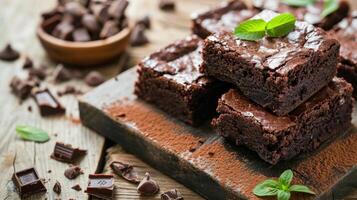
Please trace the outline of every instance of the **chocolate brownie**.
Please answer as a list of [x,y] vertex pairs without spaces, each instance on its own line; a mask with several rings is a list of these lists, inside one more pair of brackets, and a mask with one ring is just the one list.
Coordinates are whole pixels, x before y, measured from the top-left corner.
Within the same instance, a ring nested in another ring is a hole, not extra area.
[[331,29],[334,25],[341,21],[345,17],[346,17],[349,11],[350,7],[347,0],[338,0],[339,5],[338,9],[326,17],[322,17],[321,14],[324,8],[324,0],[317,0],[314,4],[304,7],[298,7],[290,6],[284,3],[280,0],[253,0],[252,2],[255,7],[262,10],[267,9],[275,11],[281,13],[285,12],[289,12],[295,15],[298,20],[305,21],[309,23],[327,30]]
[[256,9],[248,9],[246,5],[242,1],[233,0],[232,1],[221,3],[219,6],[207,11],[200,13],[194,13],[192,16],[192,32],[196,34],[202,38],[205,38],[215,32],[222,30],[233,31],[237,24],[250,18],[258,12]]
[[159,51],[155,52],[138,64],[137,69],[139,77],[135,87],[135,94],[140,98],[146,101],[154,104],[161,109],[187,123],[194,125],[198,125],[207,119],[211,118],[215,111],[218,99],[226,90],[225,84],[214,79],[210,78],[199,72],[199,67],[202,61],[200,53],[203,41],[197,36],[190,36],[182,40],[176,42]]
[[[305,22],[297,21],[296,28],[285,37],[275,38],[266,37],[258,41],[244,41],[239,39],[231,32],[222,31],[214,34],[205,39],[203,50],[203,63],[200,69],[208,75],[223,81],[233,83],[250,99],[280,116],[285,115],[294,109],[330,82],[335,75],[339,51],[339,45],[338,41],[329,37],[323,30]],[[266,10],[254,17],[258,18],[262,18],[268,21],[277,13]]]
[[330,31],[335,38],[339,41],[341,46],[340,51],[340,61],[338,65],[338,76],[344,78],[353,85],[354,89],[354,95],[357,96],[357,11],[353,11],[350,16],[339,23],[334,30]]
[[342,134],[349,129],[354,101],[352,97],[352,89],[351,85],[342,79],[335,78],[328,85],[291,113],[285,116],[280,117],[270,113],[260,106],[250,101],[236,90],[232,89],[222,96],[219,102],[217,110],[220,114],[218,118],[214,119],[212,123],[218,133],[232,141],[237,145],[243,145],[258,153],[261,158],[267,162],[274,164],[282,160],[287,160],[303,152],[307,152],[318,148],[323,142]]

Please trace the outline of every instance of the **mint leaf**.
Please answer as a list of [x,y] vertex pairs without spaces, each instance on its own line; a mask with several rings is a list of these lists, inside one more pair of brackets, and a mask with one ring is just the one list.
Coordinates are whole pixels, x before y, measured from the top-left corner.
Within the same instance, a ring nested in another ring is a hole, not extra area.
[[325,17],[334,12],[338,9],[339,5],[338,1],[336,0],[324,0],[324,9],[321,14],[322,17]]
[[245,40],[254,41],[263,38],[265,35],[265,29],[266,23],[264,20],[260,19],[253,19],[251,20],[250,20],[243,22],[236,27],[234,33],[237,37],[243,40]]
[[26,125],[20,125],[16,126],[16,131],[17,133],[22,139],[27,140],[38,142],[45,142],[49,140],[50,139],[48,134],[44,130],[34,127]]
[[299,192],[311,194],[315,194],[315,192],[314,192],[307,187],[308,186],[300,185],[292,185],[289,189],[289,191],[295,192]]
[[277,195],[277,199],[280,200],[289,200],[291,195],[290,192],[286,191],[279,190]]
[[288,169],[290,170],[286,170],[280,175],[279,179],[279,183],[283,184],[285,186],[289,187],[291,182],[293,178],[293,174],[292,170]]
[[266,30],[268,35],[272,37],[281,37],[286,35],[290,32],[295,28],[295,24],[296,20],[294,16],[292,14],[288,13],[284,13],[275,17],[268,22],[266,26]]
[[278,189],[279,185],[278,181],[270,179],[269,179],[267,180],[266,180],[257,185],[256,186],[253,190],[253,193],[257,196],[276,196],[278,192]]
[[300,7],[307,6],[314,3],[317,0],[282,0],[282,2],[286,4],[291,6]]

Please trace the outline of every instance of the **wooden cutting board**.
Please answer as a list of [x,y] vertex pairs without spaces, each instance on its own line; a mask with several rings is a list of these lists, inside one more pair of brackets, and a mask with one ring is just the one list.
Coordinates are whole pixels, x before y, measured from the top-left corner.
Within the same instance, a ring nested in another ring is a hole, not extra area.
[[152,106],[136,98],[133,94],[134,83],[136,79],[135,69],[131,69],[109,81],[82,97],[79,103],[80,115],[83,124],[119,144],[127,151],[134,154],[157,169],[177,180],[208,199],[258,199],[252,194],[252,190],[256,184],[268,178],[277,177],[284,169],[293,169],[295,176],[294,181],[308,186],[318,193],[317,197],[305,195],[301,196],[293,195],[294,199],[337,199],[348,190],[348,186],[357,185],[357,138],[356,121],[357,111],[354,112],[353,128],[336,140],[310,155],[305,154],[291,161],[272,166],[264,162],[253,152],[243,147],[236,147],[225,141],[206,125],[198,128],[194,128],[184,124]]

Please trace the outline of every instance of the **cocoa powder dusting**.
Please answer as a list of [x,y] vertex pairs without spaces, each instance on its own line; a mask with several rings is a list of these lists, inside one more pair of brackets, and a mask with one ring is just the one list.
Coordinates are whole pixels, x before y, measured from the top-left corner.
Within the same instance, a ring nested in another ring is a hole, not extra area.
[[163,113],[153,112],[152,108],[138,101],[132,102],[117,102],[110,105],[105,108],[105,111],[111,116],[122,121],[131,122],[129,123],[135,122],[134,126],[144,135],[149,138],[153,141],[161,141],[157,144],[169,149],[178,154],[189,151],[190,147],[195,146],[200,139],[200,137],[192,135],[192,132],[179,124],[176,124],[175,121],[167,120],[167,118]]

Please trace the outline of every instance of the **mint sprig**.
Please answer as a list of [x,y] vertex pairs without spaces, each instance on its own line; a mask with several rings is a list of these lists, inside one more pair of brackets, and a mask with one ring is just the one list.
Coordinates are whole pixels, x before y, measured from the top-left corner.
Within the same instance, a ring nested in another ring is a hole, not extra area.
[[[322,17],[325,17],[334,12],[339,8],[339,4],[338,0],[324,0],[323,10],[321,14]],[[305,7],[312,4],[316,3],[317,0],[282,0],[280,1],[288,5],[298,7]]]
[[31,126],[25,125],[20,125],[16,126],[16,131],[17,133],[22,139],[31,141],[40,142],[45,142],[49,140],[50,138],[48,134],[48,133],[43,130],[42,129]]
[[243,40],[255,41],[260,39],[267,35],[271,37],[281,37],[286,35],[290,32],[295,28],[295,23],[296,19],[292,14],[288,13],[283,13],[278,15],[270,20],[269,22],[265,22],[264,20],[260,19],[253,19],[243,22],[236,27],[234,33],[237,37]]
[[253,189],[253,193],[257,196],[261,197],[268,196],[277,196],[277,200],[289,200],[291,196],[291,192],[298,192],[310,194],[316,194],[306,186],[302,185],[291,185],[291,182],[293,178],[293,174],[292,170],[285,170],[280,176],[278,180],[268,179],[260,183]]

